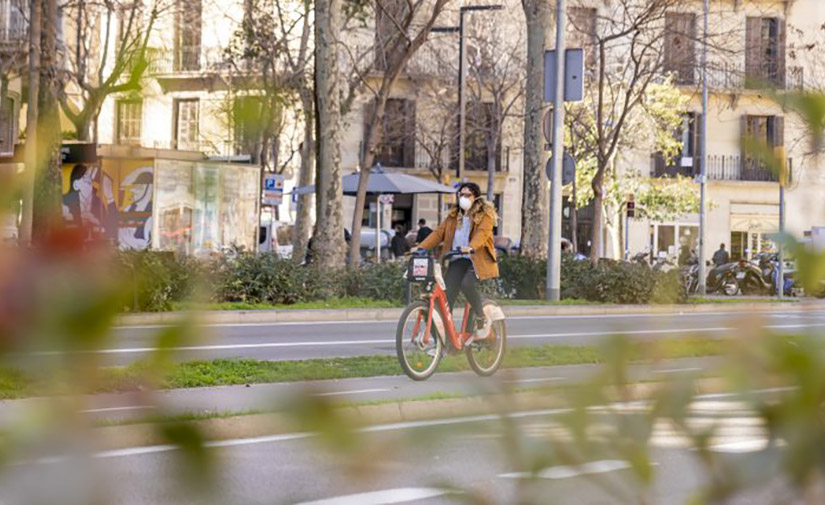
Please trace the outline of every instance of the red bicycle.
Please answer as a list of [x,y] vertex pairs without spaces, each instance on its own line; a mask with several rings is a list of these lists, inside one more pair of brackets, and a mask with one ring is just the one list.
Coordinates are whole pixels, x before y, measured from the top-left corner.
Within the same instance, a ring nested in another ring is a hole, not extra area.
[[[460,332],[456,328],[448,303],[441,265],[429,254],[417,254],[411,258],[407,274],[407,281],[423,284],[421,299],[409,304],[402,313],[397,327],[396,346],[398,360],[406,375],[417,381],[427,380],[434,372],[445,353],[465,352],[471,368],[480,376],[489,376],[495,373],[502,363],[506,347],[505,315],[497,303],[486,298],[483,302],[484,314],[490,322],[489,332],[478,336],[473,329],[470,303],[466,303]],[[462,253],[455,251],[445,255],[445,261]]]

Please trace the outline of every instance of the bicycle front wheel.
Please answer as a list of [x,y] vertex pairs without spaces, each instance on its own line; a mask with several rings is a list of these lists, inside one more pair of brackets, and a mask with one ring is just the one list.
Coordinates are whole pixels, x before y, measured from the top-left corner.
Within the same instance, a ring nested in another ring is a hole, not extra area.
[[443,354],[443,343],[434,323],[430,329],[428,338],[426,338],[426,328],[428,312],[428,306],[422,300],[409,304],[402,314],[397,327],[396,344],[397,356],[400,364],[406,375],[412,379],[418,381],[426,380],[434,373]]
[[[468,345],[465,349],[468,361],[472,369],[480,376],[490,376],[494,374],[501,365],[506,351],[506,329],[504,319],[492,322],[489,333],[486,339],[474,341]],[[496,303],[486,299],[483,305],[494,304]]]

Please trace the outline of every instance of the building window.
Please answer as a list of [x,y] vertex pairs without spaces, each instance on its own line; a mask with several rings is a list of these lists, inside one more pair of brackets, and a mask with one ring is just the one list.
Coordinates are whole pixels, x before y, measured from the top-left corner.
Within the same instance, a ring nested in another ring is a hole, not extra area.
[[[494,112],[492,103],[477,103],[468,105],[465,141],[465,170],[488,171],[488,160],[490,155],[487,143],[487,138],[491,133]],[[501,171],[501,137],[497,143],[497,151],[494,155],[495,171]]]
[[384,0],[376,3],[376,10],[375,53],[375,69],[384,72],[390,65],[393,60],[406,50],[406,34],[399,31],[399,26],[403,26],[405,17],[409,14],[409,3],[403,0]]
[[759,87],[767,82],[783,87],[785,83],[785,61],[786,27],[785,20],[771,17],[748,17],[746,27],[746,65],[745,72],[749,86]]
[[260,97],[248,96],[235,99],[233,110],[233,129],[234,151],[234,155],[249,155],[254,156],[257,152],[262,141],[262,103]]
[[116,103],[116,115],[117,121],[116,132],[118,144],[140,145],[141,141],[142,111],[142,101],[138,100],[118,100]]
[[692,13],[683,13],[667,12],[665,20],[664,61],[664,71],[673,75],[677,84],[695,84],[694,70],[696,66],[695,48],[696,34],[696,15]]
[[[387,167],[400,167],[413,168],[415,163],[416,101],[407,99],[388,99],[385,108],[385,112],[380,126],[378,146],[376,151],[375,162]],[[372,114],[373,103],[365,110],[365,122]]]
[[766,166],[763,162],[748,154],[749,149],[748,142],[755,142],[773,148],[784,146],[784,118],[779,116],[746,115],[742,117],[742,145],[741,149],[742,161],[740,180],[751,181],[778,181],[778,176],[771,168]]
[[181,150],[198,150],[199,144],[199,99],[185,99],[174,101],[175,141],[175,148]]
[[175,71],[195,71],[201,68],[200,56],[201,52],[202,10],[202,0],[178,0],[176,15],[174,67]]
[[0,42],[21,42],[25,40],[26,30],[25,11],[27,8],[23,0],[0,0]]
[[569,23],[568,24],[569,47],[582,48],[585,50],[585,64],[588,69],[594,69],[597,61],[597,12],[595,8],[577,7],[570,7],[568,10]]
[[673,177],[677,176],[692,177],[699,173],[701,160],[701,113],[683,113],[681,123],[674,133],[676,138],[681,143],[681,149],[672,160],[666,160],[661,152],[654,154],[652,174],[655,177]]
[[15,103],[13,99],[5,97],[0,105],[0,154],[10,154],[14,152],[15,136]]

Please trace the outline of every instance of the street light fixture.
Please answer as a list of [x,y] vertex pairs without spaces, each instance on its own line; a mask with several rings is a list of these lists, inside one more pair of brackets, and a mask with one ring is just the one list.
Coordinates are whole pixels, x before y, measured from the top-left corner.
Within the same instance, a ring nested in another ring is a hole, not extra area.
[[434,27],[431,32],[446,33],[459,33],[459,140],[458,152],[459,156],[456,177],[461,182],[464,176],[465,162],[466,97],[467,62],[466,53],[466,46],[464,36],[464,15],[468,12],[499,10],[505,9],[503,5],[498,4],[494,5],[477,5],[460,7],[459,12],[459,27]]

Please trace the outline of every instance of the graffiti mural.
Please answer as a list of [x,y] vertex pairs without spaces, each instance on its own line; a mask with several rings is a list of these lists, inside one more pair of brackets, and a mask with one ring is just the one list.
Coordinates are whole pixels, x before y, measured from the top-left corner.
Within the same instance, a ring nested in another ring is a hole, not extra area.
[[102,159],[80,162],[63,162],[63,187],[62,208],[64,221],[69,226],[83,228],[88,240],[106,240],[122,249],[145,249],[151,247],[154,174],[152,163],[141,160],[119,160]]

